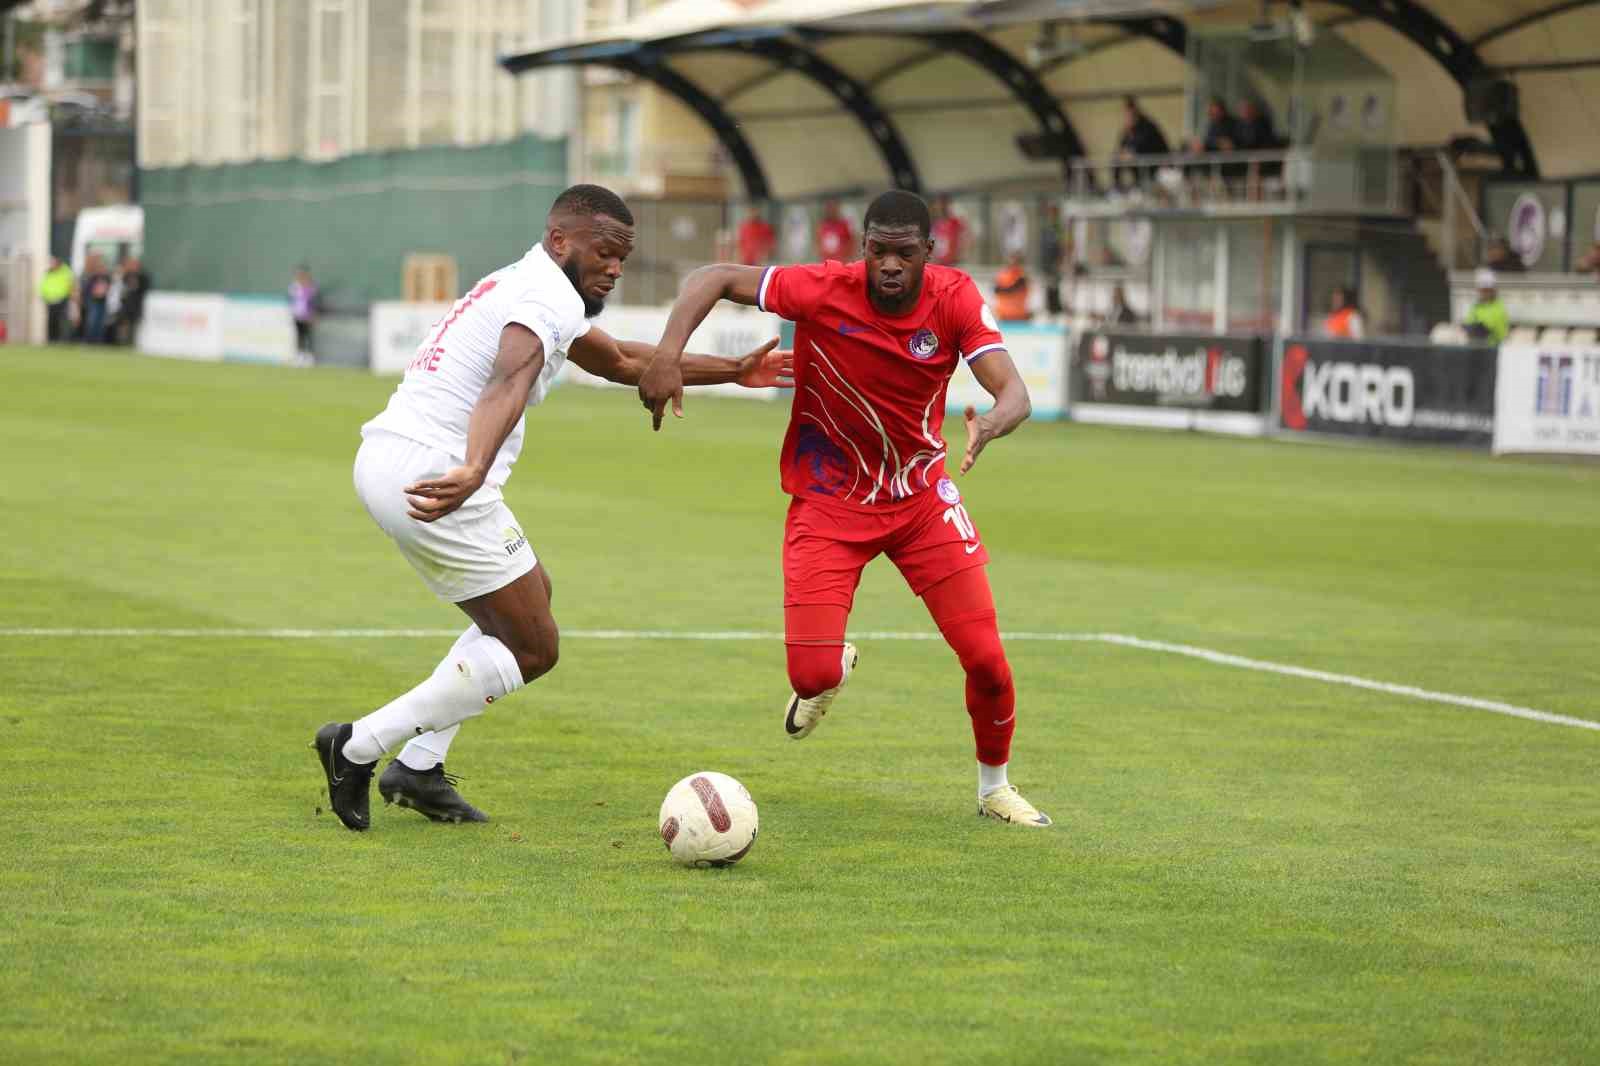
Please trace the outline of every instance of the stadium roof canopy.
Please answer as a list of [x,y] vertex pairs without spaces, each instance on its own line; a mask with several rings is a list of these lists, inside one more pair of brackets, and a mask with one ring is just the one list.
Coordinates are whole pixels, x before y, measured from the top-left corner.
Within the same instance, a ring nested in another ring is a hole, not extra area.
[[[501,59],[511,72],[565,64],[597,64],[624,70],[656,84],[705,120],[738,168],[752,197],[797,195],[890,182],[909,188],[951,188],[1047,180],[1074,157],[1109,155],[1119,136],[1122,94],[1135,94],[1172,139],[1184,131],[1188,32],[1254,23],[1263,15],[1259,0],[744,0],[670,0],[627,24]],[[1508,171],[1580,174],[1599,169],[1600,117],[1589,103],[1600,90],[1600,0],[1306,0],[1302,9],[1319,33],[1335,34],[1393,74],[1399,89],[1396,119],[1401,144],[1435,146],[1467,133],[1494,143]],[[1469,124],[1463,107],[1467,88],[1510,78],[1520,92],[1521,110],[1488,126]],[[1288,14],[1283,2],[1268,7],[1274,19]]]

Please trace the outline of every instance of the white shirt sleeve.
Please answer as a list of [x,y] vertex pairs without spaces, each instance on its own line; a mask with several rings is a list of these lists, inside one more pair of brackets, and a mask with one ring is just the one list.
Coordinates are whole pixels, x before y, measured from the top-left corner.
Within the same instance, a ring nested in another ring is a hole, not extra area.
[[540,337],[546,357],[566,351],[575,339],[587,333],[590,325],[586,317],[572,315],[542,299],[535,293],[529,293],[511,308],[506,320],[507,324],[516,323],[524,326]]

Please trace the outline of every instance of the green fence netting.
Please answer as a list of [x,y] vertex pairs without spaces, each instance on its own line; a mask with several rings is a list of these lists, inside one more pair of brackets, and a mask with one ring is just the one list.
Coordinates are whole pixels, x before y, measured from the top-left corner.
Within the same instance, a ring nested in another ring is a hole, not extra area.
[[145,209],[145,262],[161,290],[281,294],[297,264],[309,264],[329,306],[348,309],[400,296],[404,255],[414,252],[454,254],[463,286],[519,256],[541,236],[545,211],[564,185],[567,142],[526,137],[492,146],[433,148],[352,156],[325,163],[291,160],[145,170],[141,174],[141,201]]

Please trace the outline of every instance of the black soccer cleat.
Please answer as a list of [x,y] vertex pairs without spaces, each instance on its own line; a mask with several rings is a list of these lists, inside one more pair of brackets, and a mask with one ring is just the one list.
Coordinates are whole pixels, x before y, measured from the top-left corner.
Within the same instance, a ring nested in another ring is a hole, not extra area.
[[379,790],[385,802],[412,809],[436,822],[460,823],[489,821],[489,817],[466,801],[454,788],[459,779],[445,772],[442,762],[428,771],[417,771],[407,766],[397,758],[391,762],[380,777]]
[[330,806],[347,829],[363,832],[370,827],[369,789],[376,763],[357,764],[343,756],[342,750],[352,733],[352,725],[330,722],[317,731],[313,743],[327,780]]

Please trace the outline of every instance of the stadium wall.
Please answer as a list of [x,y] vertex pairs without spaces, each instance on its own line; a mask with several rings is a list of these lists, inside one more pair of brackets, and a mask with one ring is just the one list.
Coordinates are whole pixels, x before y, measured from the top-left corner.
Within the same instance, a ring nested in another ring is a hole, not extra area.
[[410,252],[453,254],[463,280],[477,278],[517,258],[540,234],[544,209],[566,184],[567,141],[526,136],[510,141],[474,148],[444,147],[356,155],[321,163],[292,160],[142,170],[140,180],[146,218],[145,263],[163,290],[241,294],[283,294],[297,264],[309,265],[329,309],[363,312],[371,303],[401,296],[403,258]]

